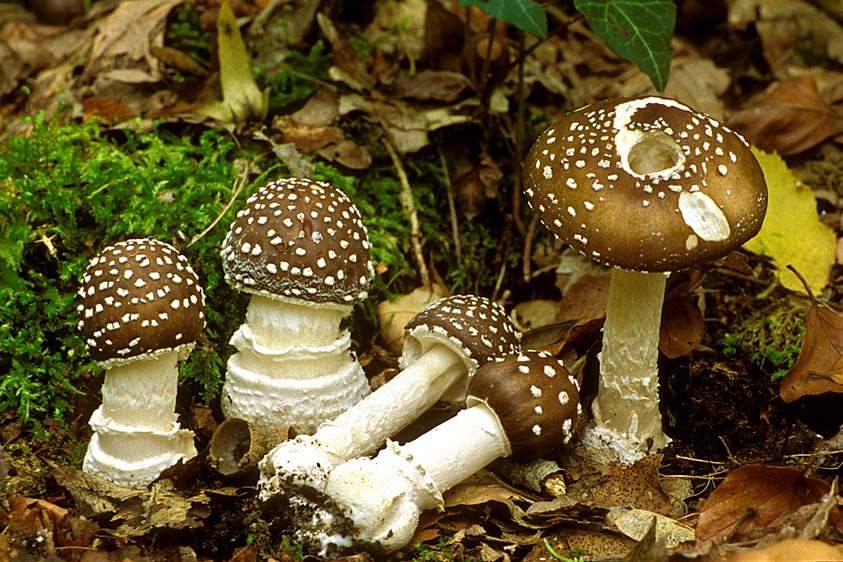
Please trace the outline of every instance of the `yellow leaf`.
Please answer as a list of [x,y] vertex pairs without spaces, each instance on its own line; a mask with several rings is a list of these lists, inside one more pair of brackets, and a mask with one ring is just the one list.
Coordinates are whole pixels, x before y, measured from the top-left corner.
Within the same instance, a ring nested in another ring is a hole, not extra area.
[[768,204],[767,213],[760,232],[743,246],[748,250],[771,258],[778,269],[779,282],[788,290],[805,292],[804,287],[794,273],[786,269],[790,264],[803,276],[814,293],[818,295],[827,283],[835,257],[836,238],[832,229],[820,222],[817,212],[815,199],[809,187],[797,181],[780,156],[776,154],[769,154],[753,146],[752,150],[763,170],[768,189]]
[[252,75],[248,53],[233,12],[228,2],[224,1],[220,8],[217,24],[218,36],[218,51],[220,70],[220,80],[224,104],[231,113],[234,121],[240,122],[251,118],[262,120],[266,115],[269,89],[261,93]]

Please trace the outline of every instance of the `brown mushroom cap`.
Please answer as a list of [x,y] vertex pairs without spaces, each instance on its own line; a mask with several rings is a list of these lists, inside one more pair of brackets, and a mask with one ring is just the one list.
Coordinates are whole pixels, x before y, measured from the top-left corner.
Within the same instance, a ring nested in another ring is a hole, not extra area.
[[83,301],[78,308],[80,315],[78,326],[85,341],[88,353],[104,367],[121,364],[173,350],[194,343],[205,325],[205,310],[204,293],[193,270],[185,257],[169,244],[153,239],[134,239],[109,245],[88,265],[79,294]]
[[494,358],[514,353],[520,350],[520,335],[502,307],[484,297],[469,295],[456,295],[436,300],[421,311],[406,324],[404,350],[405,363],[419,356],[437,342],[447,345],[462,355],[471,373],[481,365]]
[[653,271],[674,271],[724,256],[758,233],[766,211],[767,195],[763,172],[743,138],[717,121],[675,101],[657,97],[599,102],[568,114],[543,132],[530,150],[524,169],[524,183],[531,207],[537,211],[543,223],[561,239],[596,261],[630,270]]
[[356,207],[345,194],[325,183],[302,179],[284,179],[264,186],[249,199],[245,208],[239,211],[223,243],[222,255],[225,280],[239,290],[271,297],[294,298],[319,303],[333,303],[351,305],[366,298],[369,284],[373,276],[367,233]]
[[509,441],[513,456],[526,459],[539,457],[568,442],[577,429],[582,410],[580,403],[578,383],[559,360],[546,352],[526,351],[486,363],[478,369],[469,383],[467,405],[480,401],[486,404],[496,413]]

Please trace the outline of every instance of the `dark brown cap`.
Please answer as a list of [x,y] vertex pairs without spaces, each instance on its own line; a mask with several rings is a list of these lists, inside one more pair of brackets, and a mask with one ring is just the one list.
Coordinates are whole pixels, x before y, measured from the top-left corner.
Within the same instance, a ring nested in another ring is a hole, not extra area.
[[330,302],[349,306],[366,298],[369,284],[373,276],[367,232],[356,207],[345,194],[325,183],[302,179],[284,179],[264,186],[247,201],[246,207],[239,211],[223,243],[222,255],[225,279],[237,289],[270,297],[287,297],[321,303]]
[[471,373],[479,366],[494,358],[517,352],[520,348],[520,334],[506,314],[503,308],[487,298],[470,295],[456,295],[439,299],[427,306],[409,321],[405,327],[404,357],[405,363],[411,362],[436,343],[445,344],[462,357]]
[[85,341],[88,353],[104,367],[125,363],[194,344],[205,324],[205,310],[204,293],[198,282],[198,278],[185,257],[169,244],[153,239],[134,239],[109,245],[88,265],[79,294],[83,301],[78,308],[80,315],[78,326]]
[[521,458],[537,458],[568,442],[577,429],[579,419],[582,413],[577,382],[560,361],[547,352],[525,351],[486,363],[478,369],[469,383],[467,406],[479,401],[486,404],[496,413],[509,441],[513,456]]
[[759,231],[766,211],[767,193],[763,173],[744,138],[715,120],[673,100],[655,97],[596,103],[568,114],[541,134],[529,152],[524,169],[524,190],[543,223],[559,238],[598,262],[631,270],[650,271],[674,271],[721,257],[742,245]]

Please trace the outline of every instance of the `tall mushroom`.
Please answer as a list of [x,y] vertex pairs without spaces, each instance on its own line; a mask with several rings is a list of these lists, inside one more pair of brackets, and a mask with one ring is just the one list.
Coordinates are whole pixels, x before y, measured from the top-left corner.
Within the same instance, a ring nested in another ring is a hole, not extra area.
[[[264,501],[279,493],[290,495],[303,487],[310,489],[305,495],[312,495],[312,491],[323,492],[330,471],[344,460],[373,453],[391,437],[415,420],[443,396],[452,401],[463,402],[470,376],[483,364],[519,350],[519,334],[500,306],[482,296],[458,295],[435,300],[406,324],[402,358],[404,369],[391,380],[334,419],[324,422],[313,435],[305,435],[280,443],[261,460],[260,498]],[[292,508],[309,509],[308,505],[300,503]]]
[[[582,413],[576,381],[559,361],[545,352],[527,351],[486,363],[479,368],[469,383],[467,408],[423,435],[403,445],[392,442],[373,459],[357,458],[339,466],[329,475],[326,494],[338,509],[332,524],[318,534],[311,534],[305,544],[311,549],[323,552],[338,545],[369,550],[379,554],[392,552],[406,545],[412,539],[421,511],[444,508],[442,493],[498,458],[511,455],[525,459],[536,458],[569,441]],[[337,535],[344,537],[344,542],[337,539]]]
[[110,480],[119,485],[138,488],[148,485],[166,468],[196,455],[192,432],[180,429],[175,412],[179,360],[188,356],[205,324],[204,294],[196,276],[185,257],[169,244],[152,239],[133,239],[108,246],[88,265],[79,294],[81,298],[79,328],[89,354],[106,371],[102,392],[102,404],[94,413],[89,422],[94,432],[83,463],[83,470]]
[[609,458],[628,464],[669,442],[663,431],[659,406],[657,360],[659,327],[667,272],[685,269],[724,256],[758,233],[766,211],[767,195],[763,173],[744,138],[715,120],[673,100],[655,97],[595,103],[566,115],[541,134],[529,152],[524,169],[524,188],[531,206],[554,235],[591,258],[613,267],[600,360],[601,370],[598,394],[593,404],[593,420],[582,440],[595,450],[603,450]]
[[231,342],[239,351],[230,358],[222,395],[222,410],[226,416],[244,419],[265,436],[293,426],[300,433],[311,433],[323,421],[335,417],[369,392],[369,385],[360,365],[350,351],[350,333],[339,325],[356,303],[365,298],[373,272],[367,233],[356,207],[345,194],[325,183],[302,179],[285,179],[263,186],[238,213],[223,244],[222,254],[225,279],[235,288],[251,294],[245,322],[233,335]]

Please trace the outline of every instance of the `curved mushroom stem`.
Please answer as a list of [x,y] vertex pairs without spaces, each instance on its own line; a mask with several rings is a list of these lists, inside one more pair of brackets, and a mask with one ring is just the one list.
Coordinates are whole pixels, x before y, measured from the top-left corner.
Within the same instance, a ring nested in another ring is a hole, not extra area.
[[342,462],[355,457],[372,454],[390,438],[411,423],[434,404],[450,388],[468,374],[466,363],[456,352],[441,344],[436,344],[391,380],[333,419],[323,423],[312,436],[299,436],[295,441],[284,441],[269,452],[261,463],[261,497],[265,500],[280,491],[279,487],[289,482],[323,492],[329,472]]
[[603,335],[603,346],[600,355],[600,377],[598,394],[592,405],[593,420],[587,428],[583,437],[583,443],[594,454],[624,464],[631,464],[648,453],[662,448],[671,440],[663,433],[659,404],[658,353],[659,331],[666,279],[664,273],[648,273],[614,269],[611,278]]
[[180,429],[176,420],[175,407],[178,374],[177,361],[189,353],[192,345],[180,350],[174,350],[149,359],[140,359],[125,365],[112,367],[107,370],[102,391],[103,403],[94,413],[89,422],[94,432],[83,463],[83,470],[107,479],[121,486],[139,488],[144,487],[157,478],[164,469],[196,455],[192,431]]
[[426,509],[443,509],[442,493],[460,482],[497,458],[509,455],[511,451],[498,417],[485,403],[477,402],[475,404],[411,442],[400,446],[392,442],[373,459],[360,458],[349,461],[337,467],[329,476],[326,492],[355,526],[353,540],[370,549],[385,553],[393,552],[409,543],[416,529],[420,513]]

